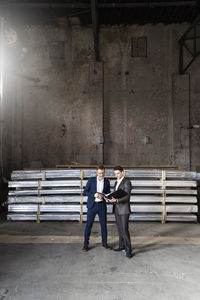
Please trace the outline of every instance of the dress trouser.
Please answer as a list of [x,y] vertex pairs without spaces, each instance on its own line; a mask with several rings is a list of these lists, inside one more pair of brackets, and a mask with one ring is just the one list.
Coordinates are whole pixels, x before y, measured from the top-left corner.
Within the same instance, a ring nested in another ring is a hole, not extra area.
[[87,215],[87,221],[85,229],[84,238],[84,246],[88,246],[89,244],[89,240],[93,223],[95,218],[96,214],[98,214],[99,220],[101,227],[102,244],[107,244],[107,228],[106,224],[107,220],[106,218],[107,212],[106,205],[104,201],[95,203],[92,208],[88,208]]
[[117,226],[119,238],[119,247],[121,248],[125,248],[125,251],[128,252],[132,252],[131,241],[130,242],[129,225],[129,214],[127,214],[119,215],[117,211],[115,209],[115,215]]

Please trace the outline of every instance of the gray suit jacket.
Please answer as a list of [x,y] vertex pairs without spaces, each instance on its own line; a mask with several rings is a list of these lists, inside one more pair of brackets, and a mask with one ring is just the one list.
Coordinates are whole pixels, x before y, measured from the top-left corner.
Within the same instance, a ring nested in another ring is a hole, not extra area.
[[[113,212],[117,212],[120,215],[126,214],[130,214],[130,198],[132,187],[130,180],[126,178],[124,178],[120,184],[118,188],[118,190],[121,189],[127,192],[128,195],[127,195],[123,197],[118,199],[118,203],[114,204],[113,207]],[[116,181],[114,187],[114,191],[118,182]]]

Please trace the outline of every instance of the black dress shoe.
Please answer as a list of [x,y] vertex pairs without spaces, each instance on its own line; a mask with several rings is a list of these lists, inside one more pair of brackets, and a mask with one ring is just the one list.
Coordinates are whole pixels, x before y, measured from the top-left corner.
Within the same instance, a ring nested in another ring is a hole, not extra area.
[[87,246],[83,246],[82,250],[83,252],[87,252],[89,249],[89,247]]
[[119,252],[125,250],[125,248],[121,247],[119,247],[112,250]]
[[133,256],[131,252],[126,252],[126,257],[128,258],[132,258]]
[[102,244],[103,247],[107,250],[111,250],[112,248],[107,244]]

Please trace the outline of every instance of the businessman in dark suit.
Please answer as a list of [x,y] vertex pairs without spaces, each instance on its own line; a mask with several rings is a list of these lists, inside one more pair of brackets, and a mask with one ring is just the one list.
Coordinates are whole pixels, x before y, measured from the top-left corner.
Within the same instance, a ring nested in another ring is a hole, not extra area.
[[117,226],[119,237],[119,247],[112,250],[116,251],[120,251],[125,250],[127,259],[132,257],[132,250],[129,231],[129,227],[130,205],[130,198],[132,186],[130,180],[124,177],[123,168],[120,166],[118,166],[114,168],[114,172],[117,179],[114,186],[114,190],[119,190],[119,189],[123,190],[128,194],[118,199],[113,198],[109,201],[114,204],[113,207],[113,212],[115,215]]
[[106,216],[107,212],[106,203],[104,199],[99,193],[103,193],[105,194],[110,193],[110,184],[108,179],[104,178],[105,170],[104,166],[99,166],[97,170],[97,176],[89,178],[89,179],[84,189],[84,196],[88,196],[87,205],[88,210],[87,213],[87,221],[85,229],[84,238],[84,244],[82,249],[84,252],[89,250],[89,240],[93,223],[96,215],[97,213],[98,215],[101,227],[102,245],[105,249],[109,250],[112,248],[108,246],[107,241],[107,227],[106,223],[107,221]]

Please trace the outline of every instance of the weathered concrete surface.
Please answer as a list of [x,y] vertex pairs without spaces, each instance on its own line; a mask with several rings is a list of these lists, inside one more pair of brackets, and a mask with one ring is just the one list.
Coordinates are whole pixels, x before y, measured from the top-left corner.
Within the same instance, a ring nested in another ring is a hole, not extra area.
[[[99,243],[91,243],[92,248],[87,254],[81,251],[82,244],[77,242],[54,244],[54,240],[48,244],[0,244],[0,295],[3,300],[46,299],[50,300],[77,299],[91,300],[95,299],[100,300],[114,299],[123,300],[142,299],[166,300],[171,299],[198,300],[200,291],[199,282],[200,278],[199,257],[200,246],[191,244],[179,244],[177,237],[181,237],[183,241],[193,237],[200,238],[199,224],[176,224],[144,223],[130,223],[130,232],[138,238],[142,235],[148,240],[153,237],[167,240],[165,244],[158,244],[155,239],[152,243],[142,243],[133,244],[133,251],[135,255],[130,261],[123,254],[104,250]],[[79,237],[83,236],[84,225],[74,222],[65,222],[61,223],[51,222],[38,224],[34,223],[18,222],[20,223],[0,223],[0,235],[8,233],[16,238],[20,234],[32,234],[33,237],[52,234],[57,236],[64,235],[70,239],[71,235]],[[100,233],[100,224],[95,223],[92,232],[92,236],[98,238]],[[116,226],[111,224],[107,227],[109,235],[117,236]],[[172,238],[177,239],[177,243],[171,243]],[[115,246],[116,242],[111,244]]]
[[[102,51],[105,62],[105,93],[109,99],[105,103],[105,122],[107,122],[109,130],[105,133],[106,137],[105,152],[106,164],[110,161],[114,164],[118,163],[141,164],[171,164],[171,136],[168,129],[170,116],[171,96],[171,88],[170,84],[172,71],[175,66],[170,65],[172,52],[169,35],[172,35],[172,27],[166,27],[161,25],[160,27],[148,26],[134,26],[126,29],[122,27],[114,27],[111,29],[106,28],[102,30],[102,39],[104,43]],[[130,38],[136,36],[147,36],[148,40],[147,58],[130,57]],[[112,156],[113,148],[116,155]],[[110,115],[117,116],[110,119]]]
[[[169,164],[176,163],[182,167],[195,169],[200,163],[199,147],[200,143],[198,129],[192,130],[186,129],[187,124],[199,124],[199,68],[192,65],[190,79],[184,87],[184,96],[181,88],[177,89],[174,84],[175,76],[177,82],[182,82],[185,77],[177,75],[178,71],[178,40],[187,28],[188,24],[166,25],[125,26],[101,27],[100,32],[100,46],[101,62],[94,62],[93,34],[91,27],[83,27],[76,25],[69,27],[66,22],[56,26],[29,26],[17,28],[19,38],[18,45],[19,58],[15,60],[14,68],[23,76],[7,76],[5,91],[5,117],[6,121],[4,136],[5,168],[8,174],[13,169],[40,167],[53,167],[57,164],[68,164],[72,162],[78,162],[84,164],[97,164],[103,162],[107,164]],[[132,37],[140,37],[147,36],[147,58],[131,57],[130,41]],[[49,46],[52,41],[65,42],[65,58],[50,58],[49,53]],[[184,144],[178,143],[180,139],[180,123],[184,119]],[[22,77],[26,75],[35,78],[40,78],[38,82]],[[186,104],[183,111],[181,101]],[[187,103],[190,108],[186,109]]]
[[174,75],[172,84],[173,88],[173,96],[172,94],[173,102],[173,147],[174,151],[173,156],[173,160],[174,164],[178,165],[182,165],[186,169],[190,169],[190,145],[189,112],[190,108],[189,107],[189,75]]
[[0,290],[2,299],[9,300],[13,299],[20,300],[30,299],[67,300],[77,299],[91,300],[96,299],[100,300],[115,299],[122,300],[143,299],[166,300],[170,299],[197,300],[199,296],[200,289],[198,284],[200,277],[198,260],[199,254],[199,246],[151,246],[147,248],[142,246],[137,246],[136,250],[137,252],[133,259],[127,260],[122,253],[117,253],[105,251],[102,247],[96,247],[87,253],[81,253],[81,244],[65,245],[61,244],[59,245],[14,245],[10,246],[0,245],[1,257],[1,273]]
[[[74,236],[78,235],[83,236],[85,227],[85,223],[82,224],[78,222],[50,222],[46,221],[41,223],[31,222],[0,222],[0,235],[4,234],[15,235],[49,235]],[[129,222],[130,232],[132,236],[157,236],[186,237],[184,236],[200,238],[199,224],[193,223],[168,223],[162,224],[159,222]],[[108,236],[113,236],[118,235],[116,227],[116,224],[112,222],[108,222]],[[100,226],[98,222],[94,222],[91,236],[96,237],[100,235]]]
[[[73,162],[98,164],[102,162],[103,157],[101,140],[103,135],[102,129],[103,127],[103,67],[101,62],[97,63],[92,58],[92,35],[90,39],[90,31],[83,30],[79,27],[72,30],[66,26],[61,26],[56,28],[47,26],[41,28],[36,26],[23,28],[21,32],[21,43],[27,50],[25,57],[20,63],[21,73],[30,77],[39,78],[39,82],[34,82],[26,78],[21,82],[17,82],[17,88],[13,91],[16,95],[12,106],[13,113],[12,134],[13,138],[12,163],[12,168],[49,167],[53,167],[57,164],[63,164]],[[65,58],[62,59],[50,58],[49,53],[49,43],[52,41],[61,41],[65,42]],[[89,55],[91,51],[91,57],[88,61]]]
[[[198,57],[195,62],[191,66],[188,72],[189,72],[190,76],[190,113],[191,111],[190,118],[190,126],[193,127],[193,125],[199,125],[200,127],[200,115],[199,111],[200,107],[200,77],[198,71],[199,73],[200,58]],[[195,169],[198,165],[198,170],[200,166],[200,157],[199,153],[200,145],[200,128],[193,128],[191,129],[190,130],[190,143],[191,159],[191,163],[192,169]]]

